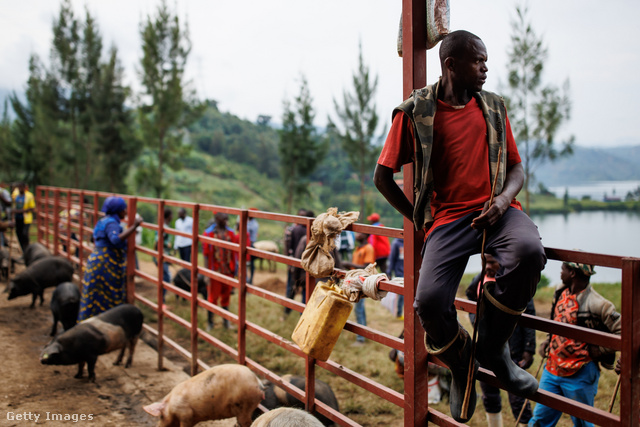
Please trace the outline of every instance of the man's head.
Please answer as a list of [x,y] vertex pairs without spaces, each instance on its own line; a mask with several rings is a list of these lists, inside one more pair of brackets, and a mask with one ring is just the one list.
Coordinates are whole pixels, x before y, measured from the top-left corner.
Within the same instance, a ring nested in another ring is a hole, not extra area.
[[486,74],[488,70],[486,63],[488,59],[486,47],[479,37],[467,31],[461,30],[457,30],[447,35],[444,39],[441,44],[439,53],[443,78],[450,81],[453,85],[454,89],[462,89],[473,92],[479,92],[486,81]]
[[178,212],[178,216],[180,219],[184,219],[186,216],[186,209],[184,208],[179,208]]
[[379,214],[374,212],[375,213],[373,213],[367,217],[367,219],[372,225],[380,220],[380,216]]
[[585,283],[589,283],[590,277],[596,273],[593,265],[571,262],[563,262],[561,269],[561,281],[566,285],[570,285],[575,282]]
[[17,185],[18,190],[20,194],[25,194],[26,189],[26,185],[25,182],[18,182]]
[[496,259],[490,254],[485,253],[485,258],[486,262],[485,269],[485,274],[489,277],[493,278],[495,277],[500,266]]
[[307,216],[307,210],[302,208],[301,207],[298,211],[297,215],[300,216]]
[[359,232],[357,232],[355,236],[357,242],[361,243],[359,244],[365,244],[368,240],[369,236],[370,235],[365,233]]
[[215,214],[215,221],[218,227],[226,227],[228,221],[228,217],[227,213],[219,212]]
[[173,213],[170,207],[165,207],[163,215],[164,215],[164,220],[165,224],[167,224],[171,221]]

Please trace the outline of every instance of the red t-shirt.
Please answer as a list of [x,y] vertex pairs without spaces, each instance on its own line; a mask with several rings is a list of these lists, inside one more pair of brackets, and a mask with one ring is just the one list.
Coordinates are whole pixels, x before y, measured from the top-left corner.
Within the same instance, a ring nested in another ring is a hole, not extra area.
[[[435,221],[429,231],[440,225],[447,224],[475,211],[481,210],[490,197],[491,190],[487,140],[486,139],[486,122],[476,99],[472,98],[463,108],[453,107],[439,100],[434,120],[434,140],[430,164],[434,178],[434,193],[430,208]],[[392,126],[377,163],[390,168],[397,172],[405,164],[413,162],[414,156],[413,128],[409,119],[405,114],[396,114],[393,120]],[[507,169],[521,162],[508,118],[506,119],[507,155]],[[514,199],[510,205],[521,210],[520,204]]]

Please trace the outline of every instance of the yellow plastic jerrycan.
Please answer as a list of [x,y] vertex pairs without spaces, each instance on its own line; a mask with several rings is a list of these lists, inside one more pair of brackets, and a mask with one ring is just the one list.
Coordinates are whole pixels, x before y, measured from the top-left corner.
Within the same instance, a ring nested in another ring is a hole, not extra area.
[[329,280],[316,286],[297,325],[292,334],[292,339],[301,349],[305,354],[322,361],[327,361],[348,319],[353,307],[353,303],[349,301],[342,291],[333,281]]

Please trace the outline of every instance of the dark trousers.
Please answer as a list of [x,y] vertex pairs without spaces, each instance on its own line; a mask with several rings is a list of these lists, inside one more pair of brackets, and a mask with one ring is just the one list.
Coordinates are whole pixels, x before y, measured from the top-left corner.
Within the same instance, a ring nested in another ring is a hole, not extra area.
[[[422,325],[434,347],[441,347],[452,341],[458,332],[457,313],[454,304],[455,297],[468,260],[470,256],[481,252],[483,230],[475,230],[470,227],[471,221],[481,213],[475,212],[451,223],[437,227],[428,237],[423,250],[423,257],[414,304]],[[500,265],[496,278],[496,285],[493,296],[504,305],[515,310],[524,309],[535,293],[546,258],[537,228],[527,215],[521,211],[510,207],[496,224],[487,231],[485,252],[493,255]]]
[[[487,413],[498,413],[502,411],[500,389],[491,385],[481,382],[480,383],[482,394],[483,405]],[[525,398],[508,392],[509,403],[514,417],[516,420],[520,414],[522,407],[526,400]],[[519,422],[526,425],[532,416],[531,406],[528,401]]]
[[191,262],[191,252],[192,246],[187,246],[185,247],[179,247],[178,250],[180,258],[185,261],[190,262]]
[[15,224],[16,234],[23,253],[24,253],[26,249],[29,244],[29,230],[30,224],[24,224],[24,218],[20,217],[15,217]]

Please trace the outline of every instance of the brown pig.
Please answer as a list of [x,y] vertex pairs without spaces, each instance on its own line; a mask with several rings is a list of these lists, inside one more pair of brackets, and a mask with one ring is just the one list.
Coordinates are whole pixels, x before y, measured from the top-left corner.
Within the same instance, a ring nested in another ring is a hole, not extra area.
[[255,374],[246,366],[233,364],[223,364],[211,368],[175,386],[172,390],[162,401],[153,403],[142,408],[152,416],[161,417],[158,426],[167,427],[189,427],[206,420],[216,420],[236,417],[238,424],[242,427],[249,427],[251,423],[251,415],[264,397],[263,387],[261,382]]
[[323,425],[317,418],[305,411],[299,409],[286,407],[282,407],[265,413],[255,420],[251,427],[323,427]]

